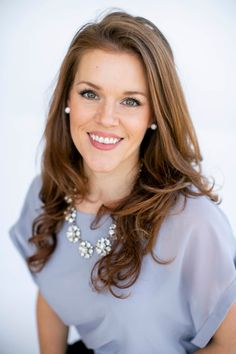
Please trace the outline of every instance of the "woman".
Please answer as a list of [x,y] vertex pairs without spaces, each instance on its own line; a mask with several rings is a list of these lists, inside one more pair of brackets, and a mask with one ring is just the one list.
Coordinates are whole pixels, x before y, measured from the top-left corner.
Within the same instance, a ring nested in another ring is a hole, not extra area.
[[218,200],[206,178],[201,173],[201,154],[175,67],[172,51],[166,39],[153,23],[141,17],[135,17],[123,12],[112,12],[98,22],[87,24],[75,36],[63,62],[51,104],[45,131],[45,146],[41,175],[35,178],[31,185],[19,220],[11,230],[12,239],[28,263],[33,278],[39,289],[37,303],[37,320],[40,346],[42,354],[65,353],[69,325],[75,326],[86,346],[97,354],[114,353],[128,354],[235,353],[236,299],[236,243],[226,217],[216,204]]

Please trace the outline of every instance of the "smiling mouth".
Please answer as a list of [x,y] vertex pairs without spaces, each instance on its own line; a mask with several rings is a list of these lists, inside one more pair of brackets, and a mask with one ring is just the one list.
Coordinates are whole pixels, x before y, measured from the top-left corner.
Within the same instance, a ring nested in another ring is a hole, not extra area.
[[123,138],[108,137],[104,137],[90,133],[88,133],[88,134],[92,140],[92,141],[100,143],[106,145],[114,145],[121,141]]

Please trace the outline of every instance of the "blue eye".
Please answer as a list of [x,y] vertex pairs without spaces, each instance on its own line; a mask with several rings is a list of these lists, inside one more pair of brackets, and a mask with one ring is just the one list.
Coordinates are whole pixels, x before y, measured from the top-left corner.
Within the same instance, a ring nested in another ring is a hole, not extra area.
[[91,90],[84,90],[80,92],[80,94],[81,96],[86,98],[89,99],[94,100],[92,99],[97,99],[98,96]]
[[131,107],[135,107],[140,105],[140,102],[137,100],[133,98],[128,98],[123,101],[124,103],[125,101],[128,102],[124,104]]

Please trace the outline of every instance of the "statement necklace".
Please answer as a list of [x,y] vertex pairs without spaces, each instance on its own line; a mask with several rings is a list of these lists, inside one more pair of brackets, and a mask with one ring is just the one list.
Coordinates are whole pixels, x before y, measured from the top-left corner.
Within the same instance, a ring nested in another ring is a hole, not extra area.
[[93,255],[95,250],[97,254],[101,256],[105,256],[111,252],[112,246],[112,241],[116,238],[115,234],[116,224],[112,223],[109,228],[107,237],[103,237],[99,238],[95,245],[92,245],[89,241],[82,239],[81,234],[81,229],[76,223],[77,210],[72,204],[72,198],[66,195],[65,199],[68,204],[71,204],[67,208],[65,212],[65,219],[69,224],[66,234],[67,239],[72,243],[79,243],[78,249],[81,256],[88,259]]

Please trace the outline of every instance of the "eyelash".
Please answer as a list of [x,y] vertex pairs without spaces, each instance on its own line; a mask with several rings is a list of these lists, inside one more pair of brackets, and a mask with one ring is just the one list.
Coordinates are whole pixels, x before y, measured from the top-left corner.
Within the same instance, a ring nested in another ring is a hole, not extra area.
[[140,106],[140,102],[138,100],[131,97],[128,97],[124,100],[131,100],[136,103],[134,104],[136,105],[128,105],[126,106],[135,107]]
[[89,99],[94,99],[90,97],[90,98],[86,96],[83,96],[87,93],[92,93],[93,95],[97,95],[91,90],[82,90],[80,93],[81,96],[86,98]]
[[[83,91],[79,92],[80,95],[85,98],[91,100],[89,99],[93,100],[95,98],[88,97],[84,95],[87,93],[91,93],[96,96],[97,96],[96,93],[91,90],[81,90]],[[136,105],[131,104],[133,105],[127,105],[126,103],[126,106],[132,107],[136,107],[141,105],[140,101],[131,97],[128,97],[124,100],[132,100],[135,104]]]

